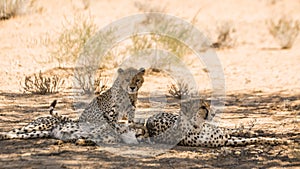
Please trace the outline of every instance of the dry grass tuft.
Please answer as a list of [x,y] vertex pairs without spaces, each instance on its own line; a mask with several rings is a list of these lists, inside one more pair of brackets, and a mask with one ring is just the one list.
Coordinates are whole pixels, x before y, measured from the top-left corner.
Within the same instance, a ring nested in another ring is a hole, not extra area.
[[274,38],[278,41],[281,47],[281,49],[288,49],[292,47],[295,40],[298,34],[300,29],[300,25],[299,21],[287,18],[288,17],[283,17],[278,20],[271,20],[268,22],[267,22],[269,30],[269,31]]
[[174,84],[171,84],[171,86],[169,86],[169,94],[175,98],[180,99],[184,96],[187,96],[190,92],[189,88],[187,84],[183,82],[179,82],[178,85]]
[[75,15],[73,19],[74,20],[71,20],[65,19],[66,23],[63,28],[57,39],[53,42],[54,46],[52,51],[50,52],[53,58],[54,58],[58,61],[59,65],[59,67],[63,67],[69,64],[73,65],[76,61],[79,55],[82,51],[85,44],[89,38],[93,36],[96,32],[97,31],[97,27],[91,17],[87,17],[83,15]]
[[232,36],[235,31],[236,31],[234,27],[232,22],[225,22],[221,24],[217,27],[217,41],[211,45],[213,46],[211,47],[218,48],[230,48],[234,47],[235,43],[235,39]]
[[12,17],[13,17],[24,14],[27,12],[28,12],[29,8],[34,4],[35,0],[1,0],[0,3],[0,20],[4,20],[9,19]]
[[96,94],[100,94],[105,91],[109,88],[108,83],[108,79],[107,77],[103,77],[101,74],[101,72],[98,77],[95,79],[94,86],[94,90],[95,92],[94,93]]
[[27,92],[34,94],[40,94],[42,95],[47,94],[58,93],[64,83],[64,80],[59,77],[55,75],[50,77],[43,75],[40,70],[40,72],[38,74],[34,74],[31,76],[25,76],[25,79],[23,87],[24,91]]

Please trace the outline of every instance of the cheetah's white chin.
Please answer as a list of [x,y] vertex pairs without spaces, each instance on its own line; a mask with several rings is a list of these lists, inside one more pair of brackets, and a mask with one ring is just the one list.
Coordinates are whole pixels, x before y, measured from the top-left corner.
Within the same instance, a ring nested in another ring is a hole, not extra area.
[[138,92],[136,91],[128,91],[128,94],[136,94]]
[[124,143],[129,144],[138,144],[138,142],[135,135],[136,133],[134,131],[130,131],[125,133],[124,133],[120,135],[121,138]]

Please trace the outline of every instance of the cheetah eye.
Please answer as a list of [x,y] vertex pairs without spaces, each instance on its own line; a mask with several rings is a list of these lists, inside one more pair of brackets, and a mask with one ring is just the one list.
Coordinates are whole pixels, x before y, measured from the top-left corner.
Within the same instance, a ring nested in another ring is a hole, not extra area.
[[137,78],[136,83],[140,82],[140,79],[138,79]]

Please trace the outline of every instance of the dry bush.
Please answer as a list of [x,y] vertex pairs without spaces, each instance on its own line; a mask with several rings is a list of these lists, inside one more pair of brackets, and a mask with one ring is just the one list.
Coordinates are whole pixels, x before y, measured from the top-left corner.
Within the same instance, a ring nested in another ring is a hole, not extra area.
[[49,77],[42,74],[41,71],[37,74],[33,74],[32,76],[26,76],[25,79],[23,87],[24,91],[27,92],[35,94],[40,94],[44,95],[45,94],[58,93],[65,81],[56,75]]
[[99,94],[108,89],[108,79],[107,77],[102,75],[101,72],[95,74],[98,74],[95,79],[93,76],[97,70],[90,68],[77,68],[74,75],[75,84],[76,88],[80,89],[84,94]]
[[232,34],[236,31],[231,22],[223,22],[225,23],[221,23],[218,27],[217,25],[217,41],[211,45],[213,46],[211,47],[218,48],[231,48],[235,45],[235,41],[233,37],[232,38]]
[[284,17],[283,17],[278,20],[270,20],[268,23],[267,21],[268,25],[269,31],[274,38],[278,41],[282,49],[288,49],[292,47],[295,40],[298,34],[300,29],[300,25],[299,21],[291,19]]
[[90,2],[91,4],[90,0],[83,0],[81,1],[83,5],[83,9],[85,10],[89,8],[90,6]]
[[94,84],[93,74],[95,70],[88,69],[82,68],[76,68],[75,73],[74,71],[74,76],[75,84],[76,88],[78,88],[83,91],[84,94],[92,94],[93,90]]
[[108,85],[108,79],[107,77],[103,77],[100,72],[100,75],[95,79],[94,86],[94,90],[95,92],[93,93],[98,94],[100,94],[105,91],[109,88]]
[[[82,44],[82,50],[76,56],[77,60],[74,75],[74,84],[76,89],[80,90],[80,93],[87,94],[89,95],[94,93],[95,89],[95,81],[97,81],[96,76],[99,69],[107,69],[111,67],[117,65],[113,62],[114,58],[115,60],[114,55],[111,51],[107,51],[108,44],[112,44],[115,39],[114,35],[115,29],[113,28],[105,32],[101,31],[96,34],[87,42],[89,44]],[[100,92],[106,88],[102,86]],[[80,58],[78,57],[80,53]]]
[[175,98],[180,99],[184,96],[187,96],[190,92],[189,88],[187,84],[183,82],[179,82],[177,85],[172,83],[170,87],[169,85],[169,94]]
[[[178,40],[172,37],[155,34],[150,34],[146,35],[135,35],[131,37],[131,42],[130,46],[126,46],[126,50],[132,53],[134,53],[142,51],[149,49],[160,50],[166,51],[180,58],[182,58],[187,55],[191,53],[191,51],[185,44]],[[157,58],[153,57],[150,61],[150,65],[149,69],[152,70],[158,70],[163,65],[169,65],[171,61],[169,60],[162,60],[161,58]],[[188,30],[183,30],[180,33],[187,31]],[[167,29],[172,29],[172,26]]]
[[[164,36],[159,36],[157,39],[158,44],[163,48],[164,48],[168,50],[177,56],[182,58],[183,57],[191,52],[189,48],[183,43],[176,39],[170,37]],[[182,30],[181,34],[185,33],[186,30]]]
[[35,0],[1,0],[0,3],[0,20],[3,20],[8,19],[12,17],[26,13],[28,9],[29,8],[31,7]]
[[135,0],[134,5],[139,11],[144,13],[159,12],[164,13],[166,9],[166,6],[162,5],[158,6],[152,5],[147,1],[142,2],[140,1],[136,1]]
[[59,67],[62,67],[62,65],[66,65],[70,64],[73,65],[82,51],[84,46],[88,39],[96,33],[97,29],[97,27],[93,21],[91,17],[87,17],[82,15],[75,15],[72,21],[65,19],[66,21],[66,25],[64,25],[63,29],[59,35],[59,37],[53,42],[54,46],[51,52],[51,56],[57,60],[59,64]]
[[141,50],[148,49],[155,47],[155,41],[154,41],[152,36],[150,35],[133,35],[132,37],[131,35],[132,46],[129,46],[129,51],[133,53]]
[[[180,58],[182,58],[188,55],[193,52],[184,43],[177,39],[169,36],[162,35],[151,33],[150,34],[144,35],[135,35],[131,37],[131,39],[132,45],[128,46],[127,50],[133,53],[149,49],[154,49],[166,51]],[[166,29],[167,29],[166,32],[172,32],[169,34],[175,35],[179,38],[181,39],[185,39],[190,38],[186,35],[188,35],[188,29],[178,29],[178,26],[170,22]],[[157,58],[153,58],[151,61],[150,69],[157,70],[160,66],[169,64],[170,60],[162,60]],[[157,23],[158,27],[162,23]]]
[[[154,48],[164,49],[169,51],[177,56],[182,57],[187,54],[188,54],[188,47],[178,40],[168,36],[164,36],[160,35],[151,34],[149,35],[142,35],[138,36],[136,35],[132,37],[132,40],[134,48],[132,48],[136,51],[143,49],[151,48],[156,47]],[[166,9],[166,7],[162,5],[158,6],[153,5],[147,1],[143,2],[137,1],[133,4],[139,11],[145,13],[146,17],[145,21],[143,22],[147,23],[151,21],[149,20],[155,20],[155,26],[160,27],[170,34],[176,35],[178,38],[182,39],[186,39],[189,32],[189,30],[185,29],[178,29],[178,25],[177,24],[170,21],[166,27],[165,24],[167,23],[160,23],[160,19],[158,18],[152,18],[155,17],[162,17],[159,15],[151,15],[151,12],[154,12],[165,13]],[[197,14],[194,16],[192,21],[194,22],[197,20],[195,19],[198,14],[198,11]]]

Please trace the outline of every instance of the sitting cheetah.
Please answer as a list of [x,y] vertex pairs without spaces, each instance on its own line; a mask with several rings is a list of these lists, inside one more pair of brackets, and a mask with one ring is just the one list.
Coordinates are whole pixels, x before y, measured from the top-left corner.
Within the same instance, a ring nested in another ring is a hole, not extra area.
[[92,145],[105,143],[106,144],[110,144],[123,142],[129,144],[137,144],[142,141],[143,141],[146,130],[147,131],[145,126],[139,124],[129,123],[131,124],[126,123],[124,124],[120,122],[116,123],[112,126],[117,127],[116,130],[112,130],[110,124],[106,123],[94,124],[96,123],[89,123],[89,125],[83,124],[80,122],[70,121],[66,123],[59,123],[56,127],[52,129],[51,133],[51,137],[57,138],[64,142],[74,142],[80,145]]
[[132,68],[125,69],[119,68],[118,71],[118,76],[111,88],[92,100],[92,101],[85,110],[84,110],[79,119],[80,122],[92,123],[96,123],[106,121],[110,123],[116,123],[118,120],[127,119],[129,123],[133,122],[138,92],[144,81],[143,76],[145,72],[145,68],[140,68],[139,70]]
[[154,115],[149,118],[146,123],[150,139],[153,143],[176,144],[186,146],[197,146],[210,147],[233,146],[240,146],[250,144],[270,144],[274,145],[277,144],[284,143],[284,141],[280,139],[263,137],[249,138],[243,135],[241,131],[233,129],[228,129],[216,126],[208,121],[207,118],[209,115],[209,111],[206,107],[202,105],[198,99],[194,99],[190,100],[181,102],[180,116],[175,114],[163,112]]
[[65,141],[70,141],[83,138],[84,139],[90,138],[93,142],[100,143],[113,143],[120,142],[122,138],[122,134],[132,133],[130,129],[127,125],[118,124],[118,121],[122,119],[127,119],[131,123],[133,122],[138,92],[144,81],[143,76],[145,72],[145,68],[140,68],[139,70],[132,68],[124,69],[118,68],[118,76],[111,88],[106,91],[95,98],[92,101],[84,111],[78,121],[68,119],[53,113],[53,109],[56,103],[55,101],[51,106],[50,113],[53,116],[47,117],[41,117],[19,130],[13,130],[2,135],[2,139],[20,138],[53,137]]

